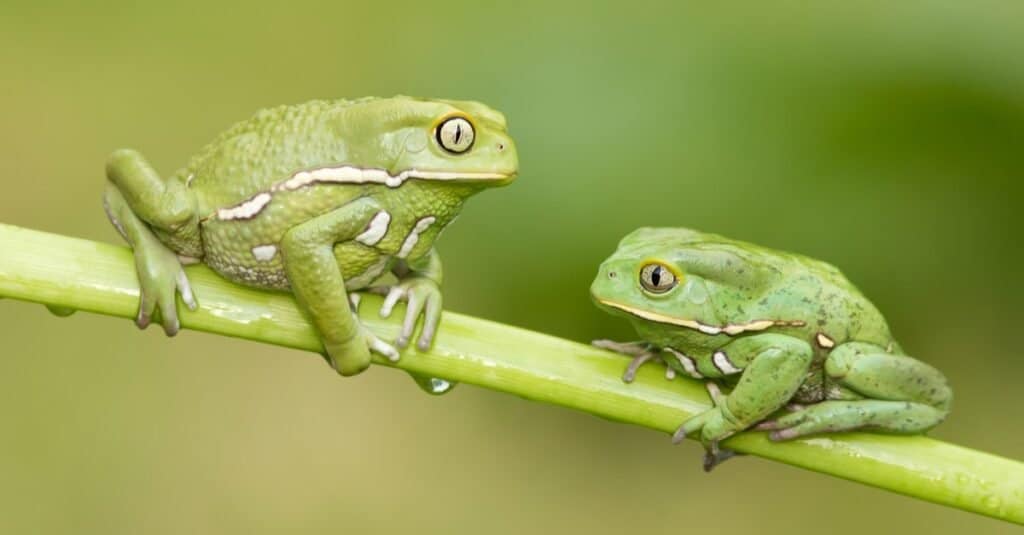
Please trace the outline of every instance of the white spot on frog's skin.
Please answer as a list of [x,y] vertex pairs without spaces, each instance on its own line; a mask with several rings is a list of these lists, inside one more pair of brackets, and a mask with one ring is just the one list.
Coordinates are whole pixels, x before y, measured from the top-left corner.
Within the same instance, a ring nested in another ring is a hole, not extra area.
[[728,358],[726,353],[722,351],[715,351],[712,357],[712,361],[715,367],[724,374],[727,375],[741,372],[742,370],[734,365]]
[[370,184],[384,184],[392,188],[397,188],[410,178],[430,180],[499,180],[508,178],[509,174],[485,172],[424,171],[413,169],[403,171],[396,175],[392,175],[384,169],[368,168],[362,168],[346,165],[335,167],[326,167],[296,172],[288,179],[273,187],[273,191],[292,191],[315,183]]
[[253,247],[251,251],[256,260],[266,262],[273,259],[277,252],[277,246],[270,244],[272,245],[264,245]]
[[420,234],[426,231],[437,219],[433,216],[427,216],[418,220],[414,227],[406,237],[402,244],[400,249],[396,256],[399,258],[406,258],[412,251],[418,242]]
[[259,214],[271,200],[271,193],[263,192],[239,204],[232,207],[218,209],[216,213],[218,219],[223,220],[250,219]]
[[391,215],[387,212],[382,210],[377,213],[369,223],[367,229],[355,238],[355,240],[368,246],[375,246],[386,235],[391,219]]
[[185,183],[187,189],[188,188],[192,185],[191,184],[195,177],[194,173],[188,175],[188,176]]
[[835,345],[835,341],[822,333],[817,333],[816,337],[816,341],[819,346],[826,349],[832,349]]
[[693,378],[700,379],[705,377],[697,370],[695,362],[692,358],[672,348],[665,348],[665,350],[671,353],[676,358],[683,368],[686,373]]

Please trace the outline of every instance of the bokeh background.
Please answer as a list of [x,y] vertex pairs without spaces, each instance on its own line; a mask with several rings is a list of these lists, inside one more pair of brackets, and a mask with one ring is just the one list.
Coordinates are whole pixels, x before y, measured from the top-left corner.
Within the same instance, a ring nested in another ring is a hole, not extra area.
[[[1021,175],[1024,164],[1024,4],[1017,1],[797,2],[666,3],[440,2],[250,2],[230,6],[199,2],[44,2],[5,0],[0,10],[0,221],[98,240],[119,242],[99,207],[105,156],[126,144],[142,150],[161,171],[171,172],[218,132],[261,107],[318,98],[404,94],[480,99],[507,113],[521,156],[521,177],[513,186],[476,197],[438,245],[446,264],[446,303],[450,309],[580,340],[632,337],[626,325],[593,309],[586,292],[596,266],[625,233],[640,225],[685,225],[819,257],[837,264],[884,310],[905,348],[947,372],[957,393],[954,414],[933,436],[1015,458],[1024,458],[1019,395],[1024,384]],[[400,372],[378,368],[349,381],[338,378],[314,355],[192,332],[169,341],[156,329],[140,333],[127,321],[83,314],[60,320],[38,306],[6,300],[0,306],[0,533],[632,532],[863,533],[1006,533],[1009,525],[755,458],[732,461],[709,476],[700,472],[698,445],[671,446],[663,434],[468,386],[438,399],[425,396]]]

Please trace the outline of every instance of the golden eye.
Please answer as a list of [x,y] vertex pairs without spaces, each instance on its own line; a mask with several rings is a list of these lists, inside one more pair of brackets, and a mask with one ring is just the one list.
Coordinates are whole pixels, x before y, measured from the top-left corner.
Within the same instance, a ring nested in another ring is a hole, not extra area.
[[467,119],[460,117],[454,117],[446,120],[437,127],[435,134],[438,144],[444,149],[452,153],[459,154],[468,151],[473,145],[475,138],[475,133],[472,125]]
[[676,275],[664,265],[656,263],[652,263],[643,266],[640,271],[640,282],[644,289],[653,293],[659,294],[667,292],[676,286],[678,282]]

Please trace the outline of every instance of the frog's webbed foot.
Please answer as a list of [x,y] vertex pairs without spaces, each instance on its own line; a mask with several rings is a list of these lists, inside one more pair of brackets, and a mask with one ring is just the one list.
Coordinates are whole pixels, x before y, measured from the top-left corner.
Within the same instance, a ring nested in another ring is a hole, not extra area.
[[403,324],[399,335],[394,344],[401,348],[407,347],[412,336],[419,316],[423,315],[423,325],[417,345],[420,350],[427,351],[431,346],[440,321],[442,310],[442,296],[438,283],[429,277],[418,275],[412,275],[403,279],[393,286],[373,287],[368,290],[386,296],[380,310],[381,317],[389,318],[397,302],[403,301],[407,303]]
[[151,322],[155,314],[159,311],[160,321],[166,334],[171,337],[178,332],[180,325],[176,307],[176,293],[180,293],[183,301],[190,310],[195,310],[198,306],[184,270],[176,254],[161,244],[153,242],[135,243],[134,253],[140,289],[140,301],[138,313],[135,322],[140,329],[145,329]]
[[619,342],[603,339],[591,341],[592,346],[633,357],[631,361],[627,366],[622,378],[624,382],[629,383],[634,382],[637,371],[645,364],[652,361],[660,361],[666,364],[666,378],[670,380],[675,378],[675,370],[668,366],[661,355],[649,344],[645,342]]
[[706,472],[710,472],[714,467],[731,458],[742,454],[734,451],[720,448],[719,443],[723,440],[743,429],[733,423],[734,419],[728,416],[728,410],[726,406],[727,396],[723,394],[717,384],[709,381],[706,386],[713,403],[713,407],[692,417],[684,422],[673,435],[672,440],[674,444],[681,443],[690,433],[700,432],[700,439],[705,448],[705,454],[703,460],[703,467]]

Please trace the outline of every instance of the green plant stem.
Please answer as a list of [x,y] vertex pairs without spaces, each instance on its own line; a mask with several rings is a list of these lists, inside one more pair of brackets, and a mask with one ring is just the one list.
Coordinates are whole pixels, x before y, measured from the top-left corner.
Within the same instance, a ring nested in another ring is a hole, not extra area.
[[[672,433],[683,419],[709,407],[709,401],[701,383],[685,379],[666,381],[655,365],[641,369],[634,384],[624,384],[620,378],[626,363],[624,357],[563,339],[446,311],[434,348],[427,352],[408,349],[398,364],[376,363],[505,392],[531,399],[582,410],[603,417]],[[762,433],[744,433],[725,442],[727,448],[1024,525],[1024,463],[920,436],[902,437],[855,433],[771,444]],[[0,224],[0,295],[63,309],[76,309],[132,319],[136,313],[138,291],[131,252],[125,248]],[[288,294],[259,292],[229,283],[202,265],[187,269],[201,308],[193,312],[179,305],[183,327],[309,351],[321,350],[316,335]],[[379,297],[367,296],[362,307],[361,319],[373,330],[388,339],[397,335],[398,319],[383,320],[378,317]]]

